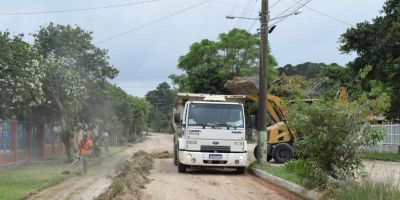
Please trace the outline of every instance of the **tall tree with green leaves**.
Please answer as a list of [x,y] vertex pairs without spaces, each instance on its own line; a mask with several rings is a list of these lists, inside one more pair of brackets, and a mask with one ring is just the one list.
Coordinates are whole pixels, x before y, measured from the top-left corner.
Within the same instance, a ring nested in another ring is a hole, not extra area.
[[149,117],[149,123],[154,131],[161,132],[168,132],[172,130],[171,117],[172,113],[172,109],[174,105],[176,97],[176,94],[174,90],[172,90],[169,84],[165,82],[158,84],[157,89],[148,92],[145,96],[147,100],[153,107]]
[[45,72],[45,78],[43,88],[45,93],[46,99],[51,102],[49,108],[59,113],[59,119],[63,129],[62,140],[66,149],[66,153],[69,160],[73,160],[73,152],[72,145],[73,133],[72,129],[74,124],[77,120],[78,114],[80,109],[88,87],[96,84],[109,78],[114,78],[119,71],[109,64],[108,60],[107,51],[99,48],[92,44],[92,39],[91,32],[87,32],[77,26],[63,25],[55,25],[51,23],[47,26],[42,27],[38,32],[34,34],[35,40],[34,45],[35,49],[39,52],[42,66]]
[[43,73],[43,70],[39,64],[39,54],[28,43],[23,41],[22,35],[11,36],[9,32],[0,32],[0,117],[5,117],[9,118],[14,117],[21,118],[25,118],[30,114],[30,110],[38,106],[44,102],[44,94],[42,88],[42,81],[45,77]]
[[371,90],[372,84],[369,80],[374,80],[382,82],[384,87],[390,88],[393,91],[387,95],[391,96],[392,102],[391,108],[387,115],[394,117],[399,117],[400,113],[400,103],[398,100],[400,97],[400,72],[399,74],[400,66],[400,0],[387,0],[384,5],[380,15],[375,18],[371,21],[366,21],[359,23],[355,26],[350,28],[341,36],[340,41],[341,44],[340,49],[343,53],[357,53],[357,58],[348,64],[349,66],[355,74],[364,69],[369,67],[371,68],[370,72],[365,77],[366,81],[360,82],[364,90]]
[[[253,35],[244,30],[238,29],[234,29],[227,33],[219,34],[219,41],[212,41],[205,39],[199,42],[192,44],[187,54],[179,58],[178,68],[186,72],[182,75],[171,75],[170,77],[174,84],[178,85],[180,91],[200,93],[227,94],[230,92],[224,87],[225,82],[237,76],[250,76],[258,73],[259,63],[259,45],[260,43],[258,35]],[[269,53],[269,62],[268,75],[271,80],[276,74],[276,70],[277,62],[273,56]]]

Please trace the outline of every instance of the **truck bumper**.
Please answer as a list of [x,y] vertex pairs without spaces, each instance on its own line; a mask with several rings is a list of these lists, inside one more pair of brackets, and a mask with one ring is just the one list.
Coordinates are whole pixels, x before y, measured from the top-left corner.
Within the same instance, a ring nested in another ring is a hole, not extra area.
[[[179,154],[179,160],[181,164],[192,166],[199,166],[222,167],[242,167],[246,166],[247,162],[247,153],[243,152],[244,153],[217,153],[199,152],[181,151],[180,149]],[[212,156],[217,156],[215,155],[219,155],[223,156],[219,159],[212,158]],[[210,155],[211,153],[211,157],[210,159]]]

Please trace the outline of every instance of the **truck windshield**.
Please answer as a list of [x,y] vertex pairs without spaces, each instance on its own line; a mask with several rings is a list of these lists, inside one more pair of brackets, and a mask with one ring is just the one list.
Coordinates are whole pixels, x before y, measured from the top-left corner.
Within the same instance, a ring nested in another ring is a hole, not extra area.
[[241,105],[231,104],[212,104],[196,103],[192,103],[189,108],[188,115],[188,126],[203,126],[228,127],[243,128],[244,125],[243,120],[243,111]]

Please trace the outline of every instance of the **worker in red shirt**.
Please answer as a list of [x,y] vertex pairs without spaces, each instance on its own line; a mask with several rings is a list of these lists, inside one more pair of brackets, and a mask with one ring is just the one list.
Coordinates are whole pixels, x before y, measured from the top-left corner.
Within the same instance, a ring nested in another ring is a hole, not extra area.
[[87,172],[87,166],[88,160],[92,153],[92,149],[93,141],[90,140],[87,136],[88,135],[83,135],[83,137],[79,144],[79,154],[81,165],[79,174],[82,174],[82,171],[85,175]]

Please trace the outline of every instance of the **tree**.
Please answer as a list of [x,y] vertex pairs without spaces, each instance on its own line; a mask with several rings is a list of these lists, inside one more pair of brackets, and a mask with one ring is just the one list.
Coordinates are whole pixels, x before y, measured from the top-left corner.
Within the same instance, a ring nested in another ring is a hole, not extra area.
[[38,33],[34,34],[35,40],[34,46],[41,56],[41,62],[46,74],[43,86],[47,100],[51,101],[50,108],[53,110],[57,110],[63,131],[62,138],[69,161],[73,159],[72,138],[73,140],[73,126],[77,119],[79,111],[84,97],[89,86],[103,81],[107,78],[113,78],[117,75],[118,71],[108,63],[108,59],[107,52],[94,46],[92,42],[91,32],[87,32],[78,27],[51,24],[41,28]]
[[27,43],[22,40],[23,35],[19,35],[11,37],[10,33],[6,32],[0,32],[0,117],[12,117],[16,115],[21,118],[26,118],[30,114],[30,110],[38,106],[44,102],[44,94],[42,88],[42,79],[45,78],[43,71],[39,63],[38,53]]
[[399,46],[400,42],[400,23],[399,19],[400,15],[400,0],[387,0],[384,5],[380,15],[373,19],[371,22],[367,21],[359,23],[354,27],[349,28],[340,38],[340,50],[344,53],[350,53],[355,52],[357,56],[354,61],[353,61],[348,64],[354,74],[369,66],[371,67],[371,71],[366,77],[366,81],[361,82],[363,89],[369,91],[372,83],[367,80],[374,80],[381,81],[385,87],[393,88],[393,92],[390,94],[392,101],[391,109],[387,114],[392,117],[399,116],[400,110],[400,103],[398,100],[400,97],[400,86],[399,88],[400,73],[398,73],[400,64],[400,50]]
[[[230,92],[224,86],[225,82],[237,76],[249,76],[258,73],[259,53],[259,39],[257,35],[253,35],[244,30],[234,29],[227,33],[220,34],[219,41],[212,41],[205,39],[199,42],[192,44],[190,48],[189,53],[179,58],[178,68],[186,73],[182,75],[171,75],[172,82],[178,85],[180,91],[200,93],[211,93],[216,94],[220,93],[225,94]],[[277,73],[274,68],[277,64],[275,58],[269,53],[269,62],[268,75],[270,79]]]
[[174,105],[176,97],[176,93],[172,90],[168,83],[164,82],[158,85],[156,89],[148,92],[145,96],[147,100],[153,107],[152,111],[149,117],[149,121],[154,131],[169,132],[172,130],[171,117],[172,113],[172,109]]

